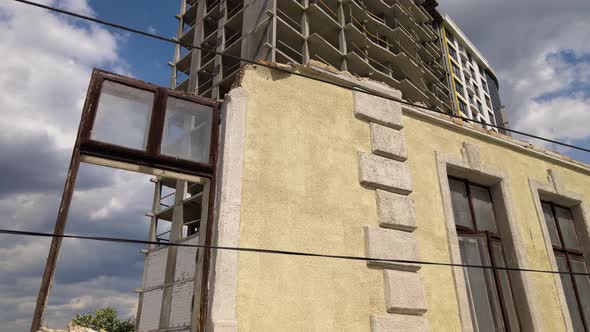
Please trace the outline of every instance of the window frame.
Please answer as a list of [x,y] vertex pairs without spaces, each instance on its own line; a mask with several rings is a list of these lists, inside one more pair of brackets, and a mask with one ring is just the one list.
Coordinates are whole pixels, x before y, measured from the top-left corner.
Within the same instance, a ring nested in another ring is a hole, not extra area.
[[[99,157],[107,156],[112,159],[147,166],[157,165],[163,169],[180,172],[197,176],[210,178],[213,174],[217,158],[220,116],[220,108],[218,103],[213,100],[165,88],[105,71],[95,69],[92,75],[88,93],[88,103],[84,106],[79,129],[79,146],[82,154]],[[109,81],[136,89],[143,90],[154,94],[153,104],[147,130],[147,145],[145,149],[136,149],[93,139],[92,135],[100,101],[101,92],[105,81]],[[168,97],[184,100],[209,107],[212,114],[209,149],[209,160],[203,163],[161,154],[161,150]]]
[[[542,210],[543,204],[548,205],[551,209],[553,220],[561,247],[553,244],[551,240],[549,241],[551,245],[556,262],[557,260],[557,255],[564,256],[567,264],[568,270],[573,271],[570,255],[582,260],[586,264],[586,258],[583,251],[583,245],[580,239],[580,235],[575,228],[575,224],[574,215],[571,208],[546,200],[540,200]],[[567,210],[571,217],[581,250],[569,249],[566,245],[562,233],[560,224],[557,218],[556,208]],[[582,307],[583,307],[579,293],[576,279],[574,275],[565,275],[560,276],[569,278],[572,283],[580,317],[581,317],[582,323],[586,331],[589,331],[590,322],[586,320]],[[546,224],[548,223],[543,214],[543,218]],[[568,305],[568,311],[570,309]],[[571,312],[570,314],[570,320],[571,318]],[[588,269],[587,264],[586,267]]]
[[[497,215],[492,193],[490,187],[478,184],[465,179],[456,177],[448,174],[448,181],[455,181],[463,183],[466,193],[469,206],[469,211],[474,229],[461,225],[455,224],[458,239],[463,236],[474,238],[477,237],[482,237],[492,267],[497,266],[496,257],[494,258],[492,246],[494,242],[499,243],[502,249],[502,257],[505,263],[509,260],[506,254],[505,246],[503,245],[497,221]],[[488,193],[492,209],[494,222],[497,233],[487,230],[480,230],[478,229],[473,200],[471,193],[471,186],[485,189]],[[495,296],[498,298],[503,326],[505,330],[510,330],[510,323],[508,319],[508,314],[500,280],[500,271],[496,269],[492,269],[494,287],[487,286],[493,288],[496,292]],[[519,327],[522,331],[523,326],[519,311],[516,307],[516,298],[514,298],[515,291],[513,286],[513,282],[509,277],[508,286],[513,297],[512,300],[515,305],[515,314],[517,318]],[[487,285],[489,281],[485,279]],[[475,320],[474,316],[471,320]]]

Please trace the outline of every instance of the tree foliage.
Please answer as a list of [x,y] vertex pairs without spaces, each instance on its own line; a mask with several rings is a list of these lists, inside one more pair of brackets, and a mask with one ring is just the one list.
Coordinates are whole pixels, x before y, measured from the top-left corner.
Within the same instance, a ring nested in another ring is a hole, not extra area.
[[131,318],[126,320],[120,319],[116,310],[111,307],[105,307],[107,308],[97,309],[92,313],[76,314],[72,321],[74,323],[81,326],[93,329],[97,331],[102,329],[108,332],[125,332],[134,331],[134,323]]

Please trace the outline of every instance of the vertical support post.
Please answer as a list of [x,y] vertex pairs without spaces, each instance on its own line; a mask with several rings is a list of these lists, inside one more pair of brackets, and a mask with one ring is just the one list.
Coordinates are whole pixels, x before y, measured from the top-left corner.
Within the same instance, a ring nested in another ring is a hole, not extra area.
[[[160,205],[162,184],[161,181],[156,179],[154,186],[154,194],[152,207],[151,211],[150,224],[148,236],[148,241],[155,241],[157,233],[157,218],[156,214],[158,213]],[[139,296],[137,310],[135,320],[136,331],[138,329],[141,318],[143,303],[144,293],[140,291]],[[153,244],[146,245],[146,249],[148,252],[145,256],[144,261],[144,271],[147,266],[149,250],[153,249],[156,246]]]
[[[301,32],[304,38],[304,40],[301,53],[302,53],[303,57],[302,61],[304,65],[309,62],[310,59],[309,44],[308,40],[309,36],[309,18],[306,10],[304,10],[303,13],[301,20],[302,31]],[[309,7],[309,0],[303,0],[303,7],[306,9]]]
[[[174,283],[175,275],[177,254],[178,248],[175,246],[169,246],[168,249],[166,265],[165,276],[159,325],[160,329],[168,329],[170,324],[170,317]],[[169,239],[170,243],[177,243],[182,237],[182,232],[184,221],[184,198],[187,191],[187,181],[179,180],[176,183],[175,201],[173,211],[172,222]]]
[[277,34],[277,1],[279,0],[273,0],[272,5],[272,17],[271,38],[271,43],[272,47],[270,59],[271,63],[276,61],[276,56]]
[[[209,249],[202,248],[198,248],[197,253],[197,261],[195,268],[193,294],[193,310],[191,316],[191,332],[196,332],[200,331],[201,325],[204,320],[204,311],[202,307],[203,286],[203,281],[206,280],[204,268],[205,252]],[[209,218],[208,220],[209,210],[204,207],[209,206],[211,197],[212,189],[211,181],[207,181],[203,188],[203,201],[199,227],[198,245],[202,246],[206,245],[206,241]]]
[[[37,332],[41,327],[43,321],[45,309],[52,286],[58,257],[62,242],[62,237],[53,237],[45,267],[37,300],[31,327],[31,332]],[[74,148],[64,188],[64,192],[62,198],[53,234],[59,236],[64,234],[69,210],[74,191],[75,184],[80,163],[80,153],[79,146],[77,141]]]
[[[177,88],[177,76],[176,63],[180,60],[180,56],[181,46],[177,44],[175,46],[174,56],[173,60],[171,64],[171,70],[170,88]],[[177,15],[179,21],[177,31],[176,37],[178,40],[182,36],[184,24],[183,16],[186,10],[186,0],[180,0],[180,11],[178,17]]]
[[344,28],[345,24],[344,8],[344,4],[340,1],[338,4],[338,22],[340,26],[339,37],[339,50],[343,55],[340,69],[343,71],[348,71],[347,65],[347,61],[345,56],[347,53],[347,49],[346,38]]
[[[224,60],[222,55],[216,55],[214,67],[217,71],[214,75],[213,80],[212,97],[216,99],[220,99],[221,98],[219,85],[223,77],[223,62]],[[217,38],[218,42],[216,50],[221,53],[225,50],[225,26],[227,19],[227,0],[222,3],[223,16],[218,20],[218,25]]]
[[[197,49],[193,49],[189,52],[193,52],[191,62],[189,73],[190,74],[189,78],[188,91],[190,93],[194,93],[198,94],[198,88],[199,84],[198,77],[198,72],[201,65],[201,61],[202,51]],[[203,39],[203,33],[204,17],[206,10],[206,1],[199,1],[194,5],[198,6],[196,18],[194,27],[195,31],[194,33],[194,37],[191,43],[196,46],[200,46]]]

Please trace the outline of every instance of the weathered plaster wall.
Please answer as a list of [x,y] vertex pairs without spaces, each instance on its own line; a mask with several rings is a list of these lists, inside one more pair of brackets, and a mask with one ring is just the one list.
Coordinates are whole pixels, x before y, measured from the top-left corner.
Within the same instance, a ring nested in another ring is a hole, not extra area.
[[[354,117],[352,92],[325,84],[260,68],[247,67],[241,85],[247,95],[239,246],[359,256],[366,255],[363,226],[379,227],[375,191],[359,186],[359,152],[371,152],[370,126]],[[240,252],[238,261],[237,316],[240,331],[370,331],[370,315],[386,312],[383,271],[358,262]],[[462,129],[410,112],[404,112],[402,133],[405,137],[413,187],[409,196],[415,203],[416,215],[415,234],[419,244],[419,259],[429,261],[450,262],[450,251],[436,158],[436,152],[461,159],[464,142],[479,146],[481,165],[502,171],[507,177],[506,187],[511,197],[512,213],[520,235],[519,248],[527,258],[522,267],[537,269],[552,269],[543,237],[542,226],[529,185],[529,178],[547,184],[549,168],[559,173],[565,189],[590,197],[590,173],[546,157],[541,157]],[[419,272],[425,283],[428,309],[424,314],[432,331],[459,331],[462,327],[453,271],[449,267],[423,266]],[[534,319],[539,330],[563,331],[565,326],[554,276],[532,273],[527,275],[534,302]]]
[[[267,69],[246,69],[241,86],[248,92],[240,233],[240,246],[346,255],[365,256],[363,225],[377,225],[376,204],[374,191],[361,188],[358,178],[358,151],[370,151],[369,125],[354,118],[351,92],[301,78],[278,73],[270,74]],[[237,311],[239,330],[244,331],[366,331],[370,328],[369,314],[385,311],[382,271],[367,268],[367,263],[316,258],[283,256],[253,253],[240,253],[238,273]]]
[[[545,245],[540,222],[529,186],[529,177],[544,183],[548,182],[548,169],[552,169],[562,174],[562,181],[567,190],[583,194],[586,198],[590,197],[590,176],[586,173],[564,167],[564,165],[522,153],[490,141],[461,133],[405,113],[404,119],[406,139],[410,156],[409,161],[414,183],[414,192],[410,195],[416,204],[417,226],[416,234],[419,240],[422,260],[449,262],[449,255],[440,187],[438,178],[434,150],[461,158],[462,141],[480,146],[481,163],[492,168],[499,169],[509,177],[508,188],[511,193],[516,222],[522,239],[522,244],[529,262],[523,262],[527,268],[552,270]],[[428,266],[423,266],[422,271],[427,287],[429,310],[426,314],[433,330],[460,330],[460,324],[451,268]],[[531,287],[536,291],[533,297],[536,304],[536,319],[540,320],[542,329],[548,331],[560,331],[565,330],[554,277],[548,274],[530,273]]]

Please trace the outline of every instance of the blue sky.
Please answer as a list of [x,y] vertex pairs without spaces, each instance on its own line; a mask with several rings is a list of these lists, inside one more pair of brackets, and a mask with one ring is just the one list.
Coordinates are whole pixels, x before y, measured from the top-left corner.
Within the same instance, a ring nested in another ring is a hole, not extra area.
[[[119,23],[167,37],[175,37],[177,27],[175,15],[179,12],[180,1],[160,0],[127,0],[123,1],[111,0],[90,0],[90,5],[95,12],[97,17],[106,20]],[[129,59],[130,70],[137,78],[162,85],[168,86],[170,71],[167,63],[172,59],[174,52],[173,44],[125,33],[126,43],[121,45],[120,54],[123,59]]]
[[[58,16],[6,0],[0,3],[0,73],[0,113],[0,173],[7,179],[0,188],[0,228],[52,231],[91,69],[95,67],[128,74],[140,79],[168,86],[170,72],[167,62],[173,58],[174,45]],[[498,74],[502,99],[508,110],[510,123],[517,129],[583,146],[590,147],[590,38],[589,0],[493,0],[444,0],[440,9],[449,13],[488,59]],[[112,304],[125,316],[133,315],[137,295],[131,291],[139,285],[143,259],[137,246],[68,241],[64,244],[46,321],[53,327],[63,327],[75,312],[82,312]],[[147,222],[143,215],[151,203],[151,188],[147,176],[114,171],[85,165],[81,170],[67,232],[144,239],[147,233]],[[48,247],[46,240],[0,236],[0,331],[27,331]],[[175,36],[179,0],[38,0],[169,37]],[[562,148],[552,147],[577,159],[590,163],[590,154]]]

